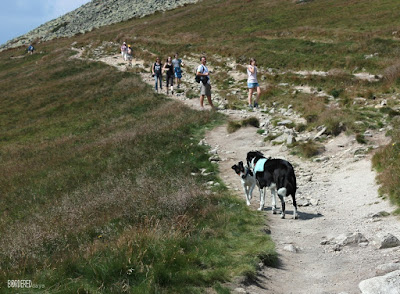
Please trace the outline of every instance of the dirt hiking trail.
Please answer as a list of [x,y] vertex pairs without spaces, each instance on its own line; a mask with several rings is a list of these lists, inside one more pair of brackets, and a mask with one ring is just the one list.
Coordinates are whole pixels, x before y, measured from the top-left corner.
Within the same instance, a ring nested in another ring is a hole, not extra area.
[[[378,249],[374,242],[377,235],[389,233],[400,238],[400,226],[399,219],[391,214],[395,207],[391,206],[388,201],[379,197],[374,172],[371,167],[371,154],[354,155],[365,147],[357,143],[354,137],[343,134],[327,140],[325,144],[326,150],[321,159],[312,161],[292,156],[285,145],[274,145],[264,141],[264,137],[257,133],[257,129],[253,127],[242,128],[230,135],[225,124],[211,130],[206,134],[205,141],[220,158],[219,167],[221,176],[226,185],[245,201],[244,195],[239,178],[231,168],[232,165],[245,160],[247,152],[258,149],[267,156],[286,159],[293,164],[297,178],[298,190],[296,197],[298,204],[299,220],[292,219],[293,208],[290,197],[286,198],[286,219],[281,219],[279,214],[272,215],[270,191],[266,193],[266,208],[262,213],[265,217],[265,232],[270,234],[276,244],[280,265],[276,268],[260,266],[256,280],[248,282],[242,278],[228,284],[233,293],[259,294],[263,293],[284,294],[357,294],[361,293],[358,284],[363,280],[377,276],[376,269],[378,265],[400,262],[400,247]],[[199,63],[197,58],[184,57],[185,65],[181,92],[168,96],[178,100],[195,109],[199,109],[199,98],[186,99],[185,91],[193,90],[198,94],[198,86],[195,82],[193,72]],[[225,110],[220,106],[225,102],[217,99],[218,110],[235,120],[253,116],[257,117],[261,123],[269,121],[274,118],[274,113],[258,110]],[[143,80],[154,87],[154,81],[148,70],[150,66],[141,60],[133,60],[133,67],[141,68]],[[118,54],[111,56],[104,56],[97,59],[124,71],[128,69]],[[387,144],[389,139],[384,137],[384,131],[374,131],[371,138],[376,146]],[[255,188],[250,208],[256,210],[259,206],[259,193]],[[232,65],[230,73],[237,80],[243,79],[243,74]],[[297,114],[290,112],[290,119],[295,121],[301,119]],[[212,91],[213,99],[218,96],[218,89],[214,85]],[[278,211],[281,204],[277,201]],[[281,114],[285,111],[275,110]],[[82,49],[74,49],[81,53]],[[313,137],[315,133],[306,135]],[[80,58],[79,54],[73,58]]]

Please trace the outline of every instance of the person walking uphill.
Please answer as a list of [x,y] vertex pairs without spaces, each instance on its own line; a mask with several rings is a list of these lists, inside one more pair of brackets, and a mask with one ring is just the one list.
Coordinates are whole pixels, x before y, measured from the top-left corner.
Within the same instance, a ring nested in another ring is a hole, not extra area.
[[185,66],[184,65],[181,59],[178,58],[178,53],[176,53],[174,57],[175,57],[172,61],[173,67],[174,65],[174,70],[176,79],[176,83],[179,90],[180,86],[182,75],[182,71],[181,66]]
[[174,93],[173,88],[174,72],[174,68],[172,62],[172,58],[170,57],[168,57],[165,64],[164,63],[163,69],[166,73],[166,82],[167,96],[169,93],[169,85],[171,88],[171,92],[173,96]]
[[152,76],[154,77],[155,81],[155,89],[157,92],[158,94],[158,83],[159,81],[160,91],[162,88],[162,63],[160,62],[160,58],[157,57],[155,62],[152,67]]
[[126,42],[123,42],[122,46],[121,47],[121,55],[124,61],[128,60],[127,59],[127,49]]
[[261,92],[261,90],[257,80],[257,71],[256,60],[253,58],[251,58],[248,66],[247,67],[248,80],[247,81],[249,91],[248,96],[248,100],[249,108],[252,108],[252,97],[254,89],[256,89],[257,93],[256,99],[255,99],[254,103],[254,107],[258,109],[258,100],[260,96]]
[[206,65],[206,57],[204,56],[200,58],[201,63],[198,67],[196,73],[196,75],[202,77],[207,77],[202,79],[204,80],[200,82],[200,105],[203,110],[204,108],[204,104],[203,106],[204,100],[204,96],[208,96],[207,97],[208,102],[212,108],[213,109],[215,109],[211,99],[211,85],[209,75],[209,71]]
[[128,66],[132,67],[133,52],[131,46],[132,45],[128,45],[126,53],[127,57],[129,63]]

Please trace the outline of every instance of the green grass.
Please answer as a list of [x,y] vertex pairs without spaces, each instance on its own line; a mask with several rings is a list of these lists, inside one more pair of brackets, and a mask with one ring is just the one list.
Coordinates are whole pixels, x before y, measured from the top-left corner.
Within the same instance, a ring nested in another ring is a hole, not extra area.
[[[59,45],[70,40],[42,43],[44,53],[17,59],[9,58],[19,50],[6,51],[0,54],[0,88],[4,94],[0,100],[0,156],[2,164],[0,171],[0,289],[4,290],[8,279],[27,279],[44,286],[47,293],[71,293],[80,292],[103,293],[204,293],[206,288],[214,287],[222,293],[227,291],[220,285],[236,276],[255,272],[256,265],[261,260],[268,260],[272,263],[276,258],[273,243],[260,229],[263,224],[262,216],[249,210],[242,202],[227,192],[223,185],[218,188],[204,188],[208,181],[220,182],[217,167],[208,160],[207,148],[197,145],[205,130],[225,120],[215,112],[197,112],[153,92],[151,86],[145,85],[136,73],[119,71],[101,63],[68,60],[69,52],[67,44]],[[200,171],[204,168],[211,173],[207,176],[201,176]],[[36,293],[42,290],[29,289],[20,293]]]
[[[196,112],[151,91],[133,70],[123,73],[103,64],[67,59],[76,53],[68,49],[74,41],[76,47],[99,46],[103,41],[120,43],[135,37],[134,48],[136,56],[148,62],[154,59],[153,53],[162,57],[178,51],[180,56],[206,53],[210,65],[216,66],[215,81],[231,108],[242,109],[244,102],[229,93],[234,82],[226,72],[227,67],[214,54],[246,64],[251,56],[264,68],[273,68],[274,75],[265,74],[264,90],[260,102],[269,106],[292,107],[308,121],[303,130],[325,125],[329,134],[336,135],[344,130],[361,134],[367,129],[377,129],[393,122],[392,143],[375,154],[374,165],[380,173],[381,193],[390,195],[393,202],[400,205],[399,178],[398,102],[390,98],[387,107],[376,110],[372,101],[377,97],[389,98],[400,90],[397,28],[400,24],[398,5],[396,0],[348,1],[313,0],[302,5],[290,0],[251,1],[233,0],[212,1],[205,0],[196,5],[189,5],[178,9],[120,23],[74,37],[36,44],[38,54],[24,55],[25,50],[20,48],[0,52],[0,161],[0,291],[9,279],[32,279],[35,284],[43,284],[47,293],[120,293],[206,293],[210,287],[219,293],[229,293],[223,283],[236,275],[254,276],[257,262],[274,264],[277,258],[271,239],[260,232],[263,216],[251,211],[223,188],[204,188],[208,181],[220,182],[217,168],[209,162],[206,148],[197,144],[206,129],[224,120],[216,113]],[[334,100],[291,91],[279,84],[308,85],[331,94]],[[364,69],[374,74],[384,74],[384,79],[376,84],[358,80],[351,75]],[[334,70],[329,77],[298,77],[287,70]],[[305,143],[293,151],[312,157],[319,146]],[[354,104],[354,97],[366,97],[368,105]],[[199,176],[202,167],[212,174]],[[114,48],[106,47],[106,53],[111,54]],[[191,99],[195,94],[189,91],[185,94]],[[363,56],[378,53],[368,60]],[[233,122],[238,128],[245,122]]]
[[[393,129],[391,130],[389,135],[391,136],[392,140],[390,144],[382,147],[374,154],[372,162],[374,167],[378,172],[379,174],[377,178],[379,183],[381,184],[380,193],[384,195],[388,195],[392,203],[397,204],[395,205],[400,206],[400,190],[399,186],[400,168],[399,161],[400,163],[400,131],[399,133],[400,122],[399,115],[393,119]],[[397,214],[400,214],[400,207],[396,211]]]

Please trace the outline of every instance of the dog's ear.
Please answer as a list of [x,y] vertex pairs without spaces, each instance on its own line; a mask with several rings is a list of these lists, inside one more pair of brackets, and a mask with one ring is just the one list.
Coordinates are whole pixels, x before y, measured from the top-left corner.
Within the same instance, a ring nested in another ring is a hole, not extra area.
[[240,161],[239,164],[239,166],[242,166],[243,165],[243,161]]
[[233,170],[236,170],[236,164],[231,167]]

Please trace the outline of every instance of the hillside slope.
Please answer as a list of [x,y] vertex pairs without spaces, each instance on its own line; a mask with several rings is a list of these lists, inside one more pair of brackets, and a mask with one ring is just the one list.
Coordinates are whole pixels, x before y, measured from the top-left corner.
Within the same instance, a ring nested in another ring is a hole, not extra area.
[[[347,190],[349,183],[345,178],[343,190],[335,190],[334,183],[341,180],[334,164],[337,160],[326,146],[346,135],[350,135],[352,144],[364,147],[342,151],[348,158],[347,166],[359,169],[370,168],[365,158],[380,142],[373,135],[390,133],[392,122],[399,114],[400,73],[398,61],[400,13],[395,0],[350,1],[234,0],[204,2],[114,24],[69,38],[61,38],[36,44],[38,54],[26,55],[23,48],[8,49],[0,53],[0,129],[0,213],[0,285],[2,291],[8,279],[20,278],[31,279],[52,293],[89,292],[112,293],[126,291],[133,293],[228,293],[221,284],[243,274],[247,280],[236,285],[250,291],[258,277],[255,269],[276,263],[276,254],[265,226],[266,215],[245,207],[242,199],[233,197],[219,176],[217,166],[210,162],[207,148],[199,143],[205,131],[227,118],[217,113],[198,112],[153,91],[144,81],[151,83],[149,68],[156,56],[164,58],[178,51],[186,62],[183,91],[174,96],[196,106],[197,88],[193,84],[193,69],[200,55],[205,54],[212,69],[213,95],[219,103],[220,111],[236,120],[257,114],[262,123],[256,134],[246,130],[236,139],[219,128],[220,136],[226,139],[220,147],[229,159],[235,161],[242,159],[247,148],[262,148],[278,157],[284,154],[296,163],[301,180],[306,182],[308,170],[300,170],[303,164],[318,173],[320,166],[328,166],[325,175],[318,174],[302,188],[318,193],[319,187],[324,189],[316,206],[306,206],[308,200],[303,189],[303,217],[293,228],[299,228],[295,242],[303,241],[302,223],[312,224],[306,230],[314,244],[292,259],[294,264],[304,252],[312,256],[315,246],[334,262],[336,255],[357,254],[357,249],[368,255],[373,247],[337,250],[331,246],[325,251],[318,242],[322,237],[323,226],[316,235],[314,226],[341,218],[339,209],[329,201],[331,192],[350,197],[354,190]],[[246,79],[242,77],[249,57],[257,57],[262,93],[259,110],[251,114],[246,107]],[[334,235],[350,221],[353,232],[364,224],[376,228],[380,222],[397,221],[393,215],[377,222],[360,208],[353,224],[350,217],[335,223]],[[119,45],[124,41],[132,43],[139,66],[129,68],[119,57]],[[279,233],[271,229],[277,245],[296,245],[280,239],[292,234],[290,221],[273,220]],[[220,166],[229,185],[238,187],[226,160]],[[379,206],[390,214],[386,201],[376,200],[380,203],[360,204],[369,213]],[[103,58],[112,58],[123,72],[99,62]],[[384,160],[379,164],[396,176],[396,162],[386,166]],[[377,198],[376,188],[368,172],[369,184],[373,185],[368,200]],[[83,49],[82,60],[69,57],[77,54],[71,47]],[[329,188],[324,186],[330,175],[335,180]],[[355,172],[347,171],[350,179],[359,179]],[[327,219],[322,220],[318,210],[323,208]],[[235,155],[236,143],[244,148]],[[291,123],[277,124],[289,116]],[[393,142],[391,150],[396,154],[398,145]],[[288,145],[289,135],[298,141]],[[316,155],[310,163],[306,154]],[[393,248],[386,258],[398,253]],[[365,273],[372,274],[372,262]],[[346,207],[346,213],[352,216],[351,207]],[[323,288],[325,276],[318,281]],[[361,159],[363,164],[351,162]],[[285,254],[280,247],[278,253]]]

